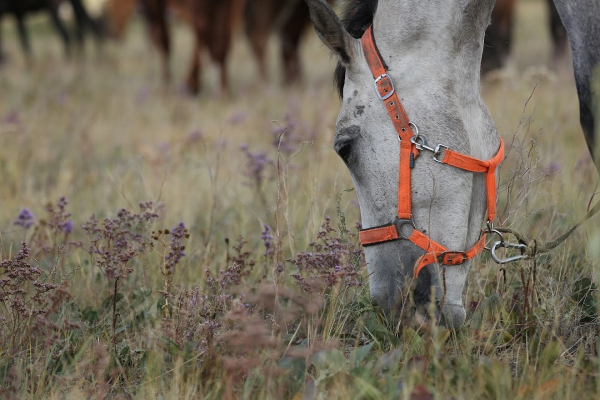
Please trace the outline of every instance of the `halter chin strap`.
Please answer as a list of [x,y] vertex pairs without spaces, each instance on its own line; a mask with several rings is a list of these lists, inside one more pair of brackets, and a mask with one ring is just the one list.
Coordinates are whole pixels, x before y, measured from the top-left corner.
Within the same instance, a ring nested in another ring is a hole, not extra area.
[[[451,150],[442,144],[434,148],[426,146],[426,141],[418,135],[418,129],[410,122],[395,90],[391,79],[387,72],[387,68],[380,55],[375,43],[372,25],[361,38],[365,56],[375,80],[375,86],[378,96],[383,102],[400,139],[400,152],[398,194],[398,207],[396,220],[388,225],[360,230],[359,236],[362,246],[373,245],[389,241],[403,239],[410,241],[426,252],[414,265],[414,276],[417,277],[421,269],[430,264],[457,265],[472,259],[482,251],[485,245],[485,236],[483,232],[477,243],[467,251],[451,251],[416,229],[412,217],[411,192],[411,170],[420,150],[428,150],[434,153],[434,160],[470,172],[485,174],[486,184],[488,221],[494,221],[496,210],[496,183],[495,172],[504,157],[504,144],[500,138],[500,147],[496,155],[486,162]],[[405,226],[413,231],[408,236],[403,233]]]

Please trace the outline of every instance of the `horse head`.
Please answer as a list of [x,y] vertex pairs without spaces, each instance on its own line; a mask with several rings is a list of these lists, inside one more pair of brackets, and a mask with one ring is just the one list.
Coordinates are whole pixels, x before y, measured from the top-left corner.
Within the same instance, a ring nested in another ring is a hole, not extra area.
[[[471,260],[461,259],[449,267],[431,262],[414,278],[415,264],[428,252],[407,239],[415,230],[447,249],[465,251],[479,242],[486,211],[486,174],[471,172],[437,162],[445,148],[485,161],[499,154],[500,142],[493,121],[480,95],[480,66],[484,35],[495,0],[350,0],[343,23],[323,0],[306,0],[317,35],[337,56],[339,63],[335,74],[343,105],[337,119],[334,148],[350,170],[359,201],[363,228],[389,226],[392,220],[399,239],[382,241],[365,248],[372,300],[391,318],[396,319],[406,303],[405,289],[410,289],[416,306],[426,305],[434,294],[440,320],[448,327],[457,327],[463,323],[466,315],[461,298]],[[360,39],[371,25],[379,57],[386,70],[385,86],[394,91],[408,118],[411,134],[421,149],[414,157],[408,177],[401,172],[401,142],[397,127],[384,97],[367,60],[368,55]],[[398,223],[400,196],[409,192],[411,213]]]

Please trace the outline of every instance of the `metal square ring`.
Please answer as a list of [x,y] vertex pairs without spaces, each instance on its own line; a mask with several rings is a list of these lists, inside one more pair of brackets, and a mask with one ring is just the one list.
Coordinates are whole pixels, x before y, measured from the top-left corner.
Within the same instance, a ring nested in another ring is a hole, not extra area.
[[414,221],[411,219],[402,219],[396,218],[395,224],[398,235],[399,238],[407,240],[409,239],[410,233],[408,236],[403,234],[402,229],[405,225],[410,225],[412,228],[411,233],[411,235],[413,230],[417,230]]
[[441,144],[439,144],[435,147],[434,154],[434,160],[439,163],[443,163],[442,159],[438,158],[442,155],[442,149],[444,149],[444,152],[449,149],[449,147],[445,145]]

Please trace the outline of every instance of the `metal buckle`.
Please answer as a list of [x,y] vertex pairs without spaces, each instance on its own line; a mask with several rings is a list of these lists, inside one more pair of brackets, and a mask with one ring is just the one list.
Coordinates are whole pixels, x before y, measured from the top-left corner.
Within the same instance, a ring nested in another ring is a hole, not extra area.
[[[412,219],[399,219],[397,216],[394,224],[396,227],[398,234],[399,238],[403,239],[408,240],[410,235],[407,236],[403,234],[402,229],[404,226],[409,224],[411,225],[413,230],[417,229]],[[412,235],[412,230],[411,233]]]
[[448,150],[450,148],[447,146],[442,144],[438,144],[434,150],[434,160],[439,163],[443,163],[443,162],[439,157],[442,153],[442,149]]
[[[387,74],[383,74],[381,75],[375,79],[374,84],[378,97],[383,101],[387,99],[393,95],[395,91],[391,77]],[[380,95],[379,88],[377,84],[380,81],[386,78],[389,80],[389,84],[391,88],[390,92],[384,96]]]
[[[466,252],[449,251],[441,253],[438,259],[441,259],[441,263],[445,265],[456,265],[461,264],[467,261],[468,256],[467,256]],[[458,257],[456,256],[462,256],[462,258],[459,263],[454,261],[454,257]],[[450,258],[447,262],[445,259],[446,257],[450,257]]]

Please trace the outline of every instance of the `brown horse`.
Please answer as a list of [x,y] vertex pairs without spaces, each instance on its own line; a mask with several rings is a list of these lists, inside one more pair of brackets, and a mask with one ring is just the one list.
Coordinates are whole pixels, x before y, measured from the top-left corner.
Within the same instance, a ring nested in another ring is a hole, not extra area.
[[[66,55],[70,55],[70,37],[65,27],[58,14],[58,8],[62,2],[67,0],[0,0],[0,18],[5,14],[12,14],[16,19],[19,36],[22,48],[28,58],[31,56],[31,48],[28,33],[25,24],[25,18],[27,14],[45,11],[48,12],[56,29],[59,33],[64,43]],[[90,29],[99,42],[103,37],[103,33],[99,25],[90,17],[81,0],[68,0],[72,7],[76,22],[76,36],[80,45],[83,43],[85,29]]]
[[[490,71],[503,67],[510,53],[512,37],[513,24],[516,0],[497,0],[491,19],[491,23],[486,32],[485,38],[481,72],[484,74]],[[554,45],[554,51],[555,59],[559,58],[566,52],[567,44],[567,34],[552,0],[547,0],[549,11],[549,26]]]
[[[267,80],[266,49],[267,43],[271,33],[278,32],[281,43],[281,51],[284,69],[284,81],[289,84],[299,80],[301,76],[301,64],[298,51],[301,38],[310,22],[309,15],[309,10],[305,2],[301,0],[247,0],[244,14],[246,31],[253,51],[257,59],[262,80]],[[335,0],[327,0],[331,5]]]
[[221,88],[227,91],[229,86],[226,68],[227,57],[230,49],[233,30],[245,0],[110,0],[108,10],[113,23],[113,33],[118,36],[122,35],[127,22],[135,9],[137,3],[141,4],[149,29],[152,40],[161,53],[163,61],[163,72],[165,83],[170,80],[169,58],[170,54],[170,34],[168,24],[166,20],[167,7],[175,9],[190,25],[193,29],[195,40],[195,45],[192,55],[192,63],[187,80],[187,87],[190,92],[196,94],[200,88],[200,77],[201,69],[200,54],[203,49],[207,47],[212,59],[220,66]]

